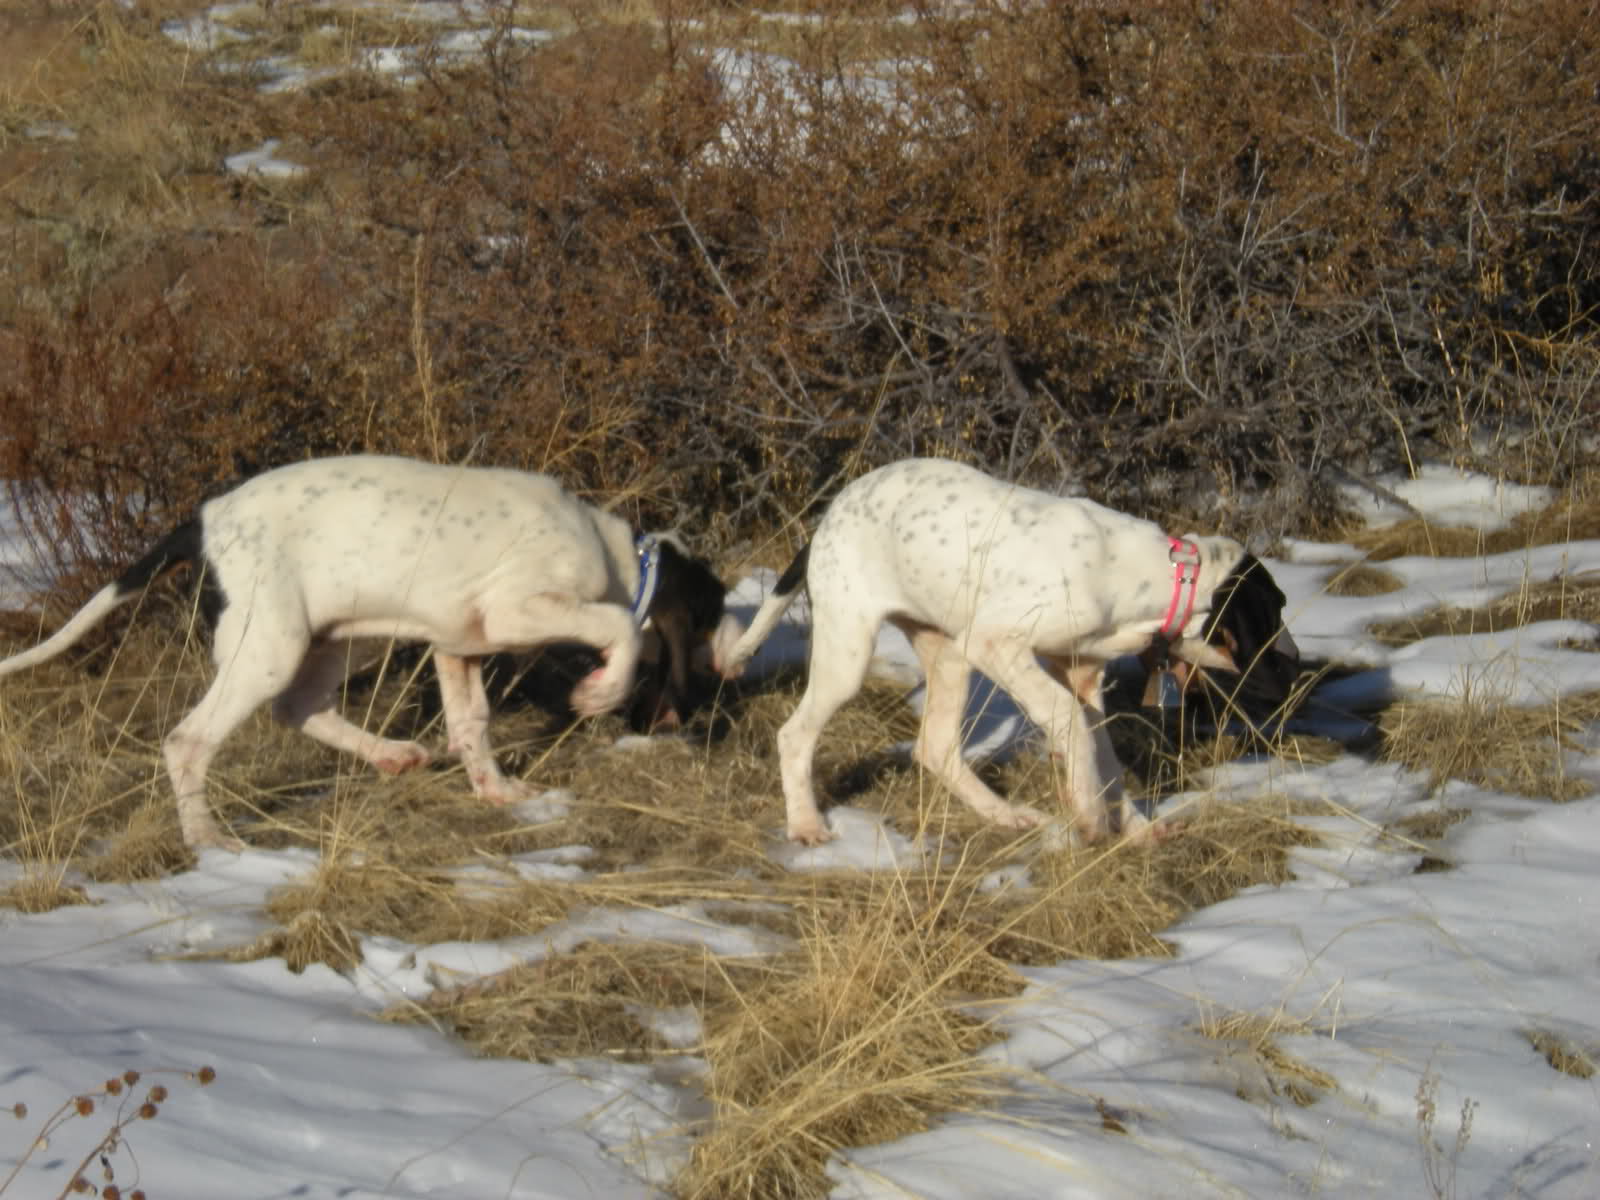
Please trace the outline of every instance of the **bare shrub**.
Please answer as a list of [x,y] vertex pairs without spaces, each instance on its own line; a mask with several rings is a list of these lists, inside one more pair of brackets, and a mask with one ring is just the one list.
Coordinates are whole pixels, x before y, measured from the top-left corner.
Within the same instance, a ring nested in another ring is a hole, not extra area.
[[[547,43],[517,37],[506,5],[479,60],[423,55],[416,84],[349,72],[287,96],[264,96],[238,62],[156,71],[171,52],[154,20],[108,8],[79,31],[122,70],[52,97],[70,118],[119,113],[70,154],[29,144],[26,184],[0,194],[0,220],[17,235],[6,321],[20,368],[0,371],[1,469],[43,485],[34,526],[78,560],[71,524],[93,525],[108,553],[221,479],[307,454],[367,448],[546,467],[652,521],[677,517],[735,539],[804,513],[841,478],[908,453],[944,454],[1167,518],[1193,517],[1269,537],[1330,515],[1335,484],[1434,455],[1558,483],[1592,457],[1581,422],[1596,379],[1596,274],[1582,243],[1593,222],[1592,81],[1600,64],[1600,18],[1580,3],[1291,7],[1011,5],[915,5],[915,21],[885,21],[880,5],[829,6],[803,25],[709,2],[574,12]],[[126,289],[130,267],[185,252],[181,216],[247,232],[261,249],[204,302],[181,304],[189,281],[157,272]],[[314,170],[295,185],[206,180],[196,157],[271,128],[301,147]],[[184,141],[162,141],[153,179],[101,206],[73,206],[88,181],[100,196],[139,139],[140,109],[184,115]],[[41,240],[33,213],[57,205],[60,235]],[[300,251],[263,236],[291,227]]]

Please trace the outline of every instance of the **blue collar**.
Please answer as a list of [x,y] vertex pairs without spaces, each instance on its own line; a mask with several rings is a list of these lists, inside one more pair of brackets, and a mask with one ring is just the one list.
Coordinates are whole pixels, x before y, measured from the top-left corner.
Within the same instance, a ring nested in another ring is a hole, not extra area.
[[642,626],[648,618],[649,610],[659,581],[660,541],[655,534],[643,534],[636,540],[639,568],[639,579],[632,605],[632,613],[636,623]]

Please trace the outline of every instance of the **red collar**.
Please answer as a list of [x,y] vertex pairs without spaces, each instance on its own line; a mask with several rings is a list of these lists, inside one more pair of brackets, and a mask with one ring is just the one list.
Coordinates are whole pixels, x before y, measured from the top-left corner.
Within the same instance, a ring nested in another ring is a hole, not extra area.
[[[1161,635],[1170,639],[1178,636],[1186,625],[1194,610],[1200,567],[1200,550],[1194,542],[1169,536],[1169,557],[1174,565],[1174,586],[1172,598],[1166,615],[1158,631]],[[1180,603],[1183,608],[1179,616]]]

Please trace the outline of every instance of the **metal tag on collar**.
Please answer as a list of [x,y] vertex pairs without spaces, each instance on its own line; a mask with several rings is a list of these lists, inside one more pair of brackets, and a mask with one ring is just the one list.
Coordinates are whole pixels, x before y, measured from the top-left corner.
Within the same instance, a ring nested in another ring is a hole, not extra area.
[[660,543],[657,535],[645,534],[636,539],[636,550],[638,555],[639,579],[632,607],[632,614],[637,624],[643,626],[649,617],[649,610],[659,581]]

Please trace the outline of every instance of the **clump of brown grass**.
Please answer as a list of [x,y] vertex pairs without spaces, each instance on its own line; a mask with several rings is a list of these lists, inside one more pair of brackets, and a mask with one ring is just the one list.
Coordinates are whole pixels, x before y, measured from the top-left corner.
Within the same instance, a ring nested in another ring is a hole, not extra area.
[[1552,1068],[1564,1074],[1581,1079],[1590,1079],[1596,1074],[1597,1064],[1600,1060],[1600,1046],[1582,1044],[1569,1037],[1547,1030],[1529,1029],[1523,1031],[1523,1035],[1529,1042],[1546,1060]]
[[1404,586],[1403,582],[1391,572],[1362,562],[1358,562],[1340,569],[1327,582],[1324,589],[1329,595],[1359,597],[1385,594],[1398,590]]
[[232,962],[246,962],[266,958],[282,958],[289,972],[300,974],[309,966],[321,964],[341,972],[348,971],[362,962],[358,931],[316,909],[301,907],[279,917],[283,924],[262,934],[249,943],[217,952],[199,952],[191,956],[197,958],[222,958]]
[[467,985],[437,991],[419,1004],[394,1005],[382,1014],[384,1021],[432,1021],[454,1033],[480,1054],[536,1061],[595,1055],[638,1061],[676,1050],[648,1025],[649,1012],[692,1007],[697,1015],[729,1007],[736,995],[757,992],[774,969],[769,962],[716,956],[702,946],[652,942],[591,942]]
[[1540,706],[1516,706],[1471,695],[1456,701],[1403,701],[1390,706],[1378,720],[1385,734],[1383,755],[1411,770],[1425,773],[1434,787],[1451,778],[1522,795],[1564,802],[1592,793],[1593,785],[1566,773],[1566,754],[1577,747],[1573,736],[1600,717],[1600,693],[1587,693]]
[[1421,856],[1415,869],[1416,874],[1441,872],[1454,869],[1454,862],[1430,851],[1428,843],[1437,841],[1456,824],[1470,816],[1470,809],[1441,807],[1412,814],[1389,823],[1384,828],[1385,839],[1413,852],[1421,851]]
[[192,853],[183,842],[176,811],[164,774],[152,765],[151,772],[156,782],[139,789],[145,800],[127,816],[124,824],[101,843],[92,854],[86,855],[81,864],[86,877],[98,882],[126,882],[159,878],[185,868],[193,863]]
[[870,909],[808,931],[799,953],[777,962],[760,991],[738,995],[733,1007],[715,1020],[704,1049],[710,1070],[705,1086],[714,1117],[675,1186],[678,1195],[692,1198],[818,1196],[828,1191],[822,1164],[838,1147],[876,1143],[926,1128],[932,1114],[991,1103],[1005,1087],[1001,1070],[974,1055],[997,1036],[986,1022],[952,1004],[954,993],[982,948],[970,938],[921,921],[911,932]]
[[1204,1015],[1196,1028],[1204,1037],[1240,1048],[1259,1065],[1275,1095],[1285,1096],[1299,1107],[1310,1107],[1327,1092],[1337,1090],[1337,1081],[1333,1076],[1285,1050],[1280,1040],[1285,1035],[1306,1035],[1316,1032],[1309,1022],[1290,1018],[1280,1011],[1267,1014],[1242,1012],[1210,1013]]
[[81,886],[66,882],[61,868],[46,866],[27,870],[23,877],[0,891],[0,907],[8,907],[27,914],[41,913],[62,907],[91,903],[88,895]]
[[1295,846],[1315,845],[1315,835],[1295,822],[1282,799],[1245,804],[1206,806],[1183,818],[1177,831],[1152,845],[1121,843],[1106,847],[1079,848],[1043,853],[1030,865],[1037,891],[1006,925],[1007,958],[1038,963],[1068,957],[1115,958],[1171,955],[1172,949],[1159,934],[1187,912],[1216,903],[1251,885],[1285,882],[1290,876],[1287,852]]
[[1504,631],[1539,621],[1562,620],[1600,622],[1600,580],[1562,580],[1527,584],[1476,609],[1445,606],[1371,625],[1368,630],[1376,640],[1387,646],[1401,646],[1432,636],[1455,636]]
[[268,899],[267,914],[284,928],[230,954],[233,958],[251,958],[282,954],[300,967],[317,960],[341,970],[358,961],[357,935],[363,933],[428,943],[457,940],[480,941],[531,934],[565,916],[575,898],[572,890],[560,884],[526,880],[508,874],[502,887],[463,886],[460,880],[435,870],[372,856],[365,846],[344,842],[329,847],[307,882],[282,888]]
[[1390,823],[1386,828],[1407,839],[1422,840],[1437,840],[1456,824],[1470,816],[1472,810],[1442,806],[1433,809],[1408,815]]

